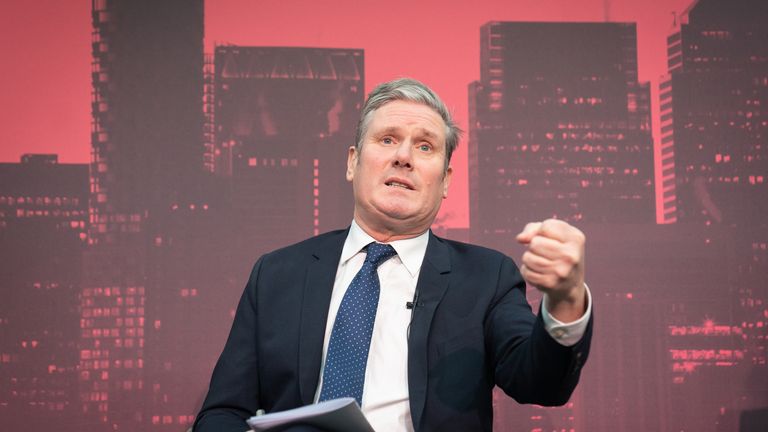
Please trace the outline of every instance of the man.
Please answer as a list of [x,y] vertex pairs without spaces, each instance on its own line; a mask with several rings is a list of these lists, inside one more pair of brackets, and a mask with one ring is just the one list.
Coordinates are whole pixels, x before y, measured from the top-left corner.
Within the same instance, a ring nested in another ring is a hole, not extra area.
[[[367,98],[358,127],[356,144],[349,149],[347,179],[352,182],[355,205],[352,225],[346,230],[327,233],[263,256],[255,265],[239,305],[228,341],[213,373],[209,392],[195,424],[195,431],[246,431],[245,419],[261,409],[271,413],[342,396],[355,396],[375,430],[458,431],[492,430],[492,389],[495,384],[522,404],[561,405],[569,399],[588,353],[591,330],[591,304],[584,280],[584,235],[577,229],[557,219],[528,224],[516,239],[527,246],[519,273],[511,259],[493,250],[437,238],[429,231],[450,184],[452,169],[449,162],[461,134],[441,100],[428,88],[416,80],[402,79],[380,85]],[[525,299],[525,280],[544,293],[541,311],[536,318]]]

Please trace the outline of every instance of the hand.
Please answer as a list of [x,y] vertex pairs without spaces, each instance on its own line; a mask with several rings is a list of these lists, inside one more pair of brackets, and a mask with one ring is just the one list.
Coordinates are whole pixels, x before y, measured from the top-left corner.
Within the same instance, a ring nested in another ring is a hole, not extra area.
[[542,222],[529,223],[517,237],[517,241],[529,247],[522,257],[521,274],[528,284],[532,285],[548,296],[548,311],[557,319],[564,322],[571,322],[581,317],[586,307],[586,294],[584,284],[584,252],[585,236],[580,230],[563,221],[555,219],[548,219]]

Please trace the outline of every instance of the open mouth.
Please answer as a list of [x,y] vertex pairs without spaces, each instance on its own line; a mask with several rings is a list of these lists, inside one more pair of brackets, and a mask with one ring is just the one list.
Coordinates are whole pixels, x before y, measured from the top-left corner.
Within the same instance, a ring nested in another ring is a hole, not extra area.
[[389,181],[384,184],[390,187],[397,187],[402,188],[408,190],[412,190],[413,188],[406,184],[400,182],[394,181]]

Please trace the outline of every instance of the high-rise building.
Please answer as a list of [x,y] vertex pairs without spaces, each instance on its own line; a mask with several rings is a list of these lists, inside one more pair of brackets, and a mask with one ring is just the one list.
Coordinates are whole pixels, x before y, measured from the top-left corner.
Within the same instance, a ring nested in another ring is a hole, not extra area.
[[[615,248],[615,236],[599,240],[608,226],[615,233],[637,232],[639,227],[651,228],[655,222],[653,156],[650,117],[650,86],[638,81],[636,25],[627,23],[570,23],[490,22],[481,28],[481,77],[469,86],[470,239],[501,250],[517,258],[523,253],[514,238],[526,223],[556,216],[586,230],[591,245],[601,241]],[[655,346],[642,361],[636,358],[643,344],[660,334],[659,328],[631,322],[631,326],[642,333],[627,341],[610,334],[616,345],[613,350],[603,350],[597,343],[584,374],[590,374],[590,368],[600,368],[600,376],[610,376],[611,386],[600,386],[601,395],[585,389],[586,377],[567,405],[556,409],[510,405],[500,400],[497,407],[498,429],[530,430],[597,430],[593,417],[603,419],[603,425],[629,424],[633,420],[621,412],[642,386],[637,383],[620,387],[612,385],[623,377],[622,363],[648,374],[663,370],[664,346]],[[596,303],[610,301],[616,314],[604,315],[609,327],[618,325],[620,313],[656,311],[658,307],[653,296],[633,302],[625,296],[638,290],[622,292],[628,283],[603,286],[593,274],[610,275],[626,270],[630,263],[612,267],[590,259],[590,284],[602,286]],[[656,397],[646,400],[643,412],[653,412],[662,402]],[[600,406],[611,407],[596,415],[590,414]]]
[[[708,318],[719,325],[727,321],[733,310],[729,282],[732,277],[725,263],[728,254],[724,249],[704,242],[705,227],[674,224],[597,225],[580,227],[588,233],[587,256],[588,282],[592,290],[596,312],[596,329],[601,335],[595,342],[579,388],[583,396],[577,415],[585,431],[600,430],[644,431],[653,430],[705,430],[713,432],[722,404],[738,392],[740,385],[736,385],[744,344],[734,331],[728,334],[700,333],[693,338],[679,336],[681,330],[702,328]],[[702,376],[710,377],[703,386]],[[700,366],[691,366],[696,361],[701,361]],[[720,392],[706,391],[718,387]]]
[[54,425],[67,429],[76,429],[74,420],[79,412],[77,379],[79,324],[78,301],[83,251],[85,247],[88,216],[88,166],[84,164],[59,164],[56,155],[24,155],[19,163],[0,163],[0,291],[0,386],[0,422],[6,430],[43,430]]
[[660,223],[673,223],[677,221],[677,203],[675,179],[674,134],[674,122],[671,86],[672,84],[670,75],[661,76],[661,82],[659,86],[660,110],[660,154],[661,184],[656,186],[661,188],[662,199],[661,206],[661,217],[658,218]]
[[[160,285],[166,263],[158,261],[157,243],[173,222],[169,217],[173,206],[187,206],[197,201],[196,193],[203,167],[203,1],[92,0],[92,82],[92,143],[89,247],[85,256],[81,301],[81,330],[79,376],[83,430],[144,430],[152,421],[151,409],[146,408],[156,390],[153,373],[162,367],[148,361],[146,342],[153,337],[150,332],[162,313],[159,303],[171,287]],[[179,429],[190,422],[185,418],[161,419]]]
[[240,231],[239,238],[245,259],[251,262],[259,254],[325,231],[342,228],[350,222],[352,211],[351,187],[345,178],[347,149],[354,144],[355,130],[364,98],[364,74],[363,51],[358,49],[218,46],[215,51],[215,88],[212,114],[215,126],[215,174],[229,179],[234,222]]
[[186,199],[203,165],[203,0],[186,1],[182,0],[162,1],[92,0],[93,10],[92,78],[93,82],[92,105],[92,209],[95,221],[91,242],[102,243],[128,229],[121,220],[136,214],[143,219],[145,210],[162,209]]
[[669,75],[661,85],[661,109],[668,114],[662,129],[663,145],[673,157],[675,206],[669,217],[681,222],[735,225],[752,223],[768,214],[768,144],[768,33],[764,24],[768,19],[768,4],[760,0],[698,0],[683,13],[674,32],[667,38]]
[[495,241],[507,241],[528,222],[554,217],[576,223],[608,222],[619,223],[650,223],[654,222],[653,152],[650,123],[649,84],[638,82],[636,25],[625,23],[569,23],[491,22],[481,27],[481,79],[470,85],[469,104],[470,212],[472,240],[496,246]]
[[[685,257],[674,273],[680,273],[687,262],[694,271],[672,276],[675,287],[669,290],[678,294],[667,303],[673,312],[667,322],[666,336],[669,357],[670,381],[667,385],[670,405],[675,407],[674,415],[669,416],[667,424],[669,430],[725,431],[737,429],[740,411],[768,407],[768,365],[766,361],[766,337],[768,333],[768,246],[768,229],[761,227],[746,230],[723,227],[717,229],[701,224],[678,224],[673,225],[676,232],[684,233],[690,239],[688,247],[673,255]],[[686,289],[677,288],[681,281],[697,281]],[[702,253],[710,254],[711,259],[702,259]]]
[[153,216],[163,223],[151,232],[147,273],[143,361],[144,408],[142,430],[175,431],[190,426],[206,392],[211,370],[227,334],[248,271],[259,255],[303,237],[350,223],[351,202],[345,177],[344,156],[351,145],[363,95],[362,50],[220,46],[206,58],[204,99],[200,104],[205,114],[203,164],[206,181],[186,202],[176,202]]
[[668,71],[660,86],[662,121],[662,160],[664,164],[664,215],[667,221],[702,227],[699,244],[724,251],[718,267],[728,278],[720,285],[721,293],[700,296],[679,315],[669,334],[674,385],[671,396],[697,407],[695,411],[681,409],[670,426],[677,429],[686,426],[698,430],[735,430],[739,412],[746,409],[764,408],[768,402],[767,386],[766,343],[768,324],[768,269],[766,259],[766,245],[768,241],[768,134],[768,33],[764,24],[768,19],[768,3],[757,0],[696,0],[682,13],[667,41]]

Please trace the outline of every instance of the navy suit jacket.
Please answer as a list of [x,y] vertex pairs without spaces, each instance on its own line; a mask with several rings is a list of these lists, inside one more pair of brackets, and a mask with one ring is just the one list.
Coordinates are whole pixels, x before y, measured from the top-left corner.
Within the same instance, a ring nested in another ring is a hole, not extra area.
[[[547,333],[541,319],[533,314],[525,297],[525,284],[512,260],[498,251],[442,239],[431,234],[417,284],[419,303],[413,313],[408,344],[408,381],[411,413],[415,431],[471,431],[492,429],[492,387],[497,385],[519,402],[561,406],[569,399],[588,355],[592,322],[581,341],[572,347],[561,346]],[[326,323],[334,280],[348,229],[321,235],[263,256],[255,265],[239,304],[228,340],[213,373],[209,391],[195,424],[195,431],[224,431],[243,432],[247,427],[243,421],[261,408],[272,413],[312,403],[318,384]]]

